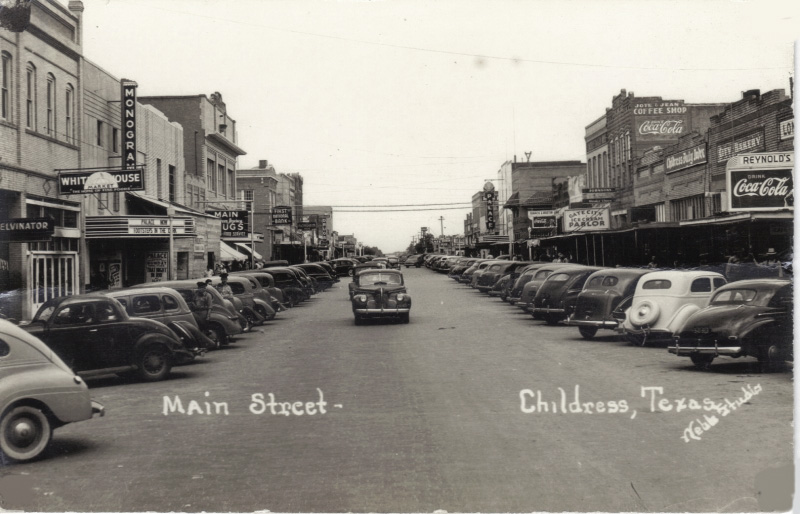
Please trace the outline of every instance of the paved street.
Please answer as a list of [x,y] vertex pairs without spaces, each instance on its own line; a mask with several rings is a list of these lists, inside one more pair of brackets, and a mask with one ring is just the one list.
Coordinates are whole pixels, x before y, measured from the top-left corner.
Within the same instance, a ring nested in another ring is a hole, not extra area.
[[[2,508],[44,511],[278,511],[283,512],[492,511],[756,511],[770,492],[759,487],[792,463],[792,369],[761,373],[748,361],[717,359],[709,372],[695,371],[689,360],[669,355],[664,348],[634,348],[610,335],[585,342],[574,327],[547,326],[519,310],[426,269],[404,270],[413,302],[410,324],[376,322],[354,327],[345,280],[232,345],[176,371],[170,381],[148,384],[112,379],[91,382],[93,396],[107,407],[106,416],[57,429],[51,449],[36,462],[0,468]],[[702,421],[707,430],[700,434],[685,429]],[[227,402],[227,413],[215,413],[213,402]],[[723,415],[726,400],[737,407]],[[690,410],[714,404],[718,410]],[[177,412],[178,397],[185,413]]]

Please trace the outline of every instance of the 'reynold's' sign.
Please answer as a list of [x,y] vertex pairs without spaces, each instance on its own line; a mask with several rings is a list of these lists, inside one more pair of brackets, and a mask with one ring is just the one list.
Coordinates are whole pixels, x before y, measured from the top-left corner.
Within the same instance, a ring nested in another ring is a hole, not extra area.
[[733,212],[748,211],[772,211],[784,209],[793,209],[793,180],[794,152],[775,152],[771,153],[743,154],[731,158],[728,162],[726,169],[726,180],[729,210]]
[[136,145],[136,93],[137,83],[132,81],[121,80],[121,109],[122,131],[122,165],[123,169],[131,169],[136,167],[137,154]]

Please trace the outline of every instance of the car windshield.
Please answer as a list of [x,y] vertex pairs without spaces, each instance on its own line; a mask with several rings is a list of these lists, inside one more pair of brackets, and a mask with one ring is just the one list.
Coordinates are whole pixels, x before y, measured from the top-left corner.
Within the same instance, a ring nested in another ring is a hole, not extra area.
[[729,289],[720,292],[716,295],[714,297],[710,303],[714,305],[746,304],[753,301],[756,297],[757,293],[756,290],[748,289]]
[[394,273],[364,273],[358,276],[358,281],[359,285],[402,285],[402,279],[401,275]]

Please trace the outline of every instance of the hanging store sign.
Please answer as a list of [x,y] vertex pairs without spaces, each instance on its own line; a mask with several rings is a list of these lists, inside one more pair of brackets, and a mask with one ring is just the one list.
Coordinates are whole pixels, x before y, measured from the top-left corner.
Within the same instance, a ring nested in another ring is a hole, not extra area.
[[733,212],[750,211],[771,211],[785,209],[793,209],[793,180],[794,152],[775,152],[771,153],[742,154],[731,158],[726,167],[726,188],[728,199],[729,211]]
[[[491,231],[495,229],[496,225],[495,220],[495,204],[497,197],[497,192],[493,190],[484,191],[482,194],[486,209],[486,227],[487,231]],[[487,184],[491,184],[489,181]]]
[[706,147],[704,143],[677,153],[670,155],[665,158],[665,173],[669,173],[707,162],[706,153]]
[[595,203],[606,203],[614,200],[615,188],[583,188],[582,193],[584,202]]
[[734,156],[745,152],[762,151],[765,149],[765,142],[762,128],[758,130],[717,145],[717,163],[722,163]]
[[791,119],[780,122],[779,128],[780,140],[790,139],[794,139],[793,120],[794,119]]
[[49,241],[54,233],[55,226],[53,218],[15,218],[4,221],[0,221],[0,241],[9,242],[28,242]]
[[132,81],[121,80],[121,109],[122,131],[122,161],[124,169],[135,169],[137,157],[136,140],[136,93],[137,83]]
[[287,206],[277,206],[272,208],[272,225],[292,225],[292,208]]
[[183,218],[160,216],[86,216],[85,235],[86,239],[111,238],[132,238],[149,237],[168,238],[171,232],[174,237],[195,237],[194,219],[189,217]]
[[59,194],[89,194],[105,192],[134,191],[145,191],[144,172],[144,166],[139,166],[132,169],[123,169],[119,170],[107,169],[63,170],[58,170],[58,180]]
[[297,226],[299,230],[306,231],[308,231],[316,229],[316,222],[299,222]]
[[610,216],[609,209],[604,208],[602,209],[593,209],[565,210],[563,219],[564,227],[564,232],[593,231],[606,230],[610,229]]
[[248,221],[249,215],[249,211],[243,210],[207,210],[206,213],[215,216],[221,220],[221,237],[225,238],[246,237],[249,233],[249,225]]

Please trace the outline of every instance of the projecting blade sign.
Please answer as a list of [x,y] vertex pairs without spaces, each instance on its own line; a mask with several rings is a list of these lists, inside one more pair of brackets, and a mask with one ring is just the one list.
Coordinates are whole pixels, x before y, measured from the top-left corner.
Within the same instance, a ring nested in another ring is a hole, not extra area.
[[101,192],[134,191],[145,191],[144,174],[144,166],[138,166],[132,169],[90,169],[68,170],[58,170],[58,178],[59,194],[89,194]]

